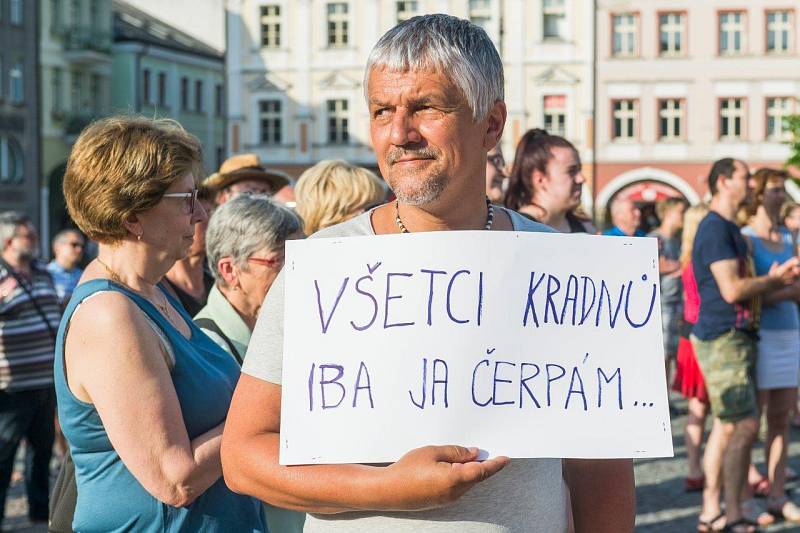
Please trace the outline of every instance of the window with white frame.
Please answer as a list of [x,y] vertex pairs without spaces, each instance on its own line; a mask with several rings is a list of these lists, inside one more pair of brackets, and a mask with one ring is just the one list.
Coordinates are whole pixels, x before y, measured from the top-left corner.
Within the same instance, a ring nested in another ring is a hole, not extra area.
[[9,7],[9,20],[11,24],[18,25],[23,25],[23,0],[10,0]]
[[57,115],[63,112],[64,108],[63,103],[63,78],[62,69],[58,67],[54,67],[51,72],[51,113]]
[[659,140],[664,141],[679,141],[684,139],[684,101],[678,98],[660,99],[658,105],[659,109],[658,113],[659,125]]
[[92,72],[90,80],[90,87],[91,103],[93,111],[97,114],[99,113],[103,106],[102,83],[102,79],[100,75]]
[[633,13],[612,15],[612,55],[615,57],[633,57],[638,56],[638,15]]
[[81,111],[82,83],[82,74],[78,71],[71,71],[70,76],[70,99],[71,109],[73,113],[77,113]]
[[348,100],[344,99],[327,100],[328,136],[328,144],[347,144],[349,140]]
[[71,0],[70,5],[70,23],[73,28],[78,28],[81,24],[81,0]]
[[567,20],[566,11],[565,0],[543,0],[542,8],[543,14],[543,37],[546,39],[565,39],[567,36],[567,29],[566,24]]
[[279,48],[281,44],[281,5],[265,5],[260,7],[261,41],[262,48]]
[[282,141],[282,104],[281,100],[273,99],[268,100],[263,100],[259,102],[260,138],[262,144],[273,145],[280,145]]
[[19,144],[13,137],[7,136],[0,136],[0,184],[13,184],[20,183],[23,178],[24,159],[22,150]]
[[720,140],[738,140],[742,139],[744,132],[744,98],[724,98],[720,100],[719,109],[720,126],[719,131]]
[[165,107],[167,104],[167,74],[164,72],[159,72],[158,77],[158,102],[160,106]]
[[180,84],[181,111],[189,111],[190,105],[190,97],[189,92],[190,90],[188,77],[184,76],[185,77],[181,77]]
[[659,15],[659,54],[662,56],[679,56],[684,55],[685,45],[684,43],[686,31],[685,24],[686,16],[682,13],[663,13]]
[[61,0],[50,0],[50,32],[57,33],[63,29],[62,4]]
[[566,95],[546,95],[543,99],[543,106],[544,112],[543,121],[544,129],[552,135],[566,136]]
[[794,99],[789,97],[771,97],[766,99],[766,127],[767,139],[774,141],[784,141],[791,140],[792,136],[791,131],[785,128],[784,120],[794,113]]
[[224,88],[222,84],[215,84],[215,116],[219,117],[223,116],[224,106]]
[[349,23],[348,19],[349,15],[349,5],[345,2],[327,3],[327,42],[329,47],[343,47],[347,46],[349,41],[348,30]]
[[204,102],[203,97],[204,89],[204,85],[202,80],[195,80],[195,92],[194,96],[195,98],[195,102],[194,111],[200,113],[204,112]]
[[619,141],[634,140],[637,136],[638,110],[638,101],[634,99],[622,99],[613,101],[612,106],[612,121],[613,125],[612,138]]
[[149,105],[153,103],[151,85],[151,71],[148,69],[144,69],[142,79],[142,92],[143,98],[142,100],[144,104]]
[[745,13],[741,11],[725,12],[719,14],[719,51],[720,55],[739,55],[744,53],[745,47]]
[[469,18],[471,22],[481,27],[488,32],[492,17],[491,0],[469,0]]
[[397,24],[418,15],[418,0],[402,0],[400,1],[396,1],[396,14]]
[[9,71],[9,99],[11,103],[22,103],[24,100],[24,83],[23,79],[24,73],[22,60],[17,60],[11,67]]
[[786,9],[779,11],[768,11],[766,18],[767,41],[766,46],[767,52],[776,54],[787,53],[792,49],[793,26],[793,20],[792,13]]

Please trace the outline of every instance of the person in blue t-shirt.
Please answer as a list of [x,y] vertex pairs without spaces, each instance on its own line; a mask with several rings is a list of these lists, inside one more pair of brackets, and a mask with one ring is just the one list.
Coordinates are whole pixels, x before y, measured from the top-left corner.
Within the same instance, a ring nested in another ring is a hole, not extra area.
[[83,256],[85,241],[81,233],[73,229],[65,229],[56,234],[52,243],[54,258],[47,266],[48,271],[53,279],[57,294],[62,305],[66,304],[78,283],[83,272],[78,266]]
[[[705,459],[706,483],[698,528],[710,530],[719,528],[724,517],[727,531],[755,532],[756,524],[743,516],[740,501],[741,490],[746,480],[752,446],[758,427],[758,414],[754,376],[761,295],[775,291],[795,283],[800,275],[800,261],[795,256],[780,265],[774,264],[765,275],[755,277],[747,243],[734,221],[738,209],[747,200],[750,190],[750,171],[744,162],[727,157],[714,163],[707,180],[712,196],[709,213],[699,225],[693,248],[692,262],[700,299],[699,318],[692,331],[691,340],[704,376],[715,421],[709,440],[719,444],[707,450]],[[721,512],[719,498],[724,482],[725,514]]]
[[641,219],[641,211],[632,200],[625,198],[619,198],[611,202],[610,211],[613,227],[603,232],[603,235],[612,236],[627,236],[644,237],[645,234],[639,227]]

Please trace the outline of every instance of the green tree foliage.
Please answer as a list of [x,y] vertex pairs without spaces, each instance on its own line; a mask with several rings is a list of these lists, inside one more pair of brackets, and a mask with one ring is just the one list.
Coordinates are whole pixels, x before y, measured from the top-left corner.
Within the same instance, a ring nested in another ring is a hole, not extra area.
[[785,124],[789,131],[791,131],[792,136],[788,143],[790,147],[790,156],[787,162],[787,166],[794,166],[800,168],[800,115],[794,115],[785,119]]

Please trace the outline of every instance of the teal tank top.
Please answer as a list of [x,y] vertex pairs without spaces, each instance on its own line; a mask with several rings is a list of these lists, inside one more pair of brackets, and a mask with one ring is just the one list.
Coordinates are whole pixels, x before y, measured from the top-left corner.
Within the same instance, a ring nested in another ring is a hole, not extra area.
[[67,384],[64,365],[64,337],[69,322],[77,306],[92,294],[102,291],[116,291],[125,294],[160,328],[170,343],[175,357],[175,365],[171,374],[189,438],[193,439],[221,423],[226,417],[240,371],[236,362],[199,329],[177,301],[165,292],[172,306],[179,312],[191,329],[191,338],[187,339],[145,298],[122,286],[107,280],[91,280],[77,287],[64,313],[57,336],[54,375],[60,423],[74,460],[78,493],[72,529],[77,532],[258,532],[267,531],[261,505],[256,499],[232,493],[221,477],[189,506],[178,508],[160,502],[144,489],[123,463],[111,444],[95,406],[75,398]]
[[[751,227],[746,226],[741,229],[742,234],[749,236],[753,246],[753,257],[756,275],[760,276],[768,274],[773,263],[781,264],[795,255],[795,248],[791,232],[782,225],[779,229],[783,246],[780,251],[773,251],[759,238]],[[800,326],[800,314],[798,310],[797,302],[789,300],[782,300],[774,303],[762,305],[760,327],[764,330],[797,330]]]

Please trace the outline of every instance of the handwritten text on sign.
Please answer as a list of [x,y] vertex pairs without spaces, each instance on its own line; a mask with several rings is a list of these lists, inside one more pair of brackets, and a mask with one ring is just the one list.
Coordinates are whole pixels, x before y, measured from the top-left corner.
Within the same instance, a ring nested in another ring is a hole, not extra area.
[[672,455],[663,355],[656,244],[654,239],[506,232],[441,232],[420,234],[295,241],[287,242],[285,334],[281,428],[281,464],[391,462],[413,448],[430,444],[476,445],[489,454],[516,457],[648,457]]

